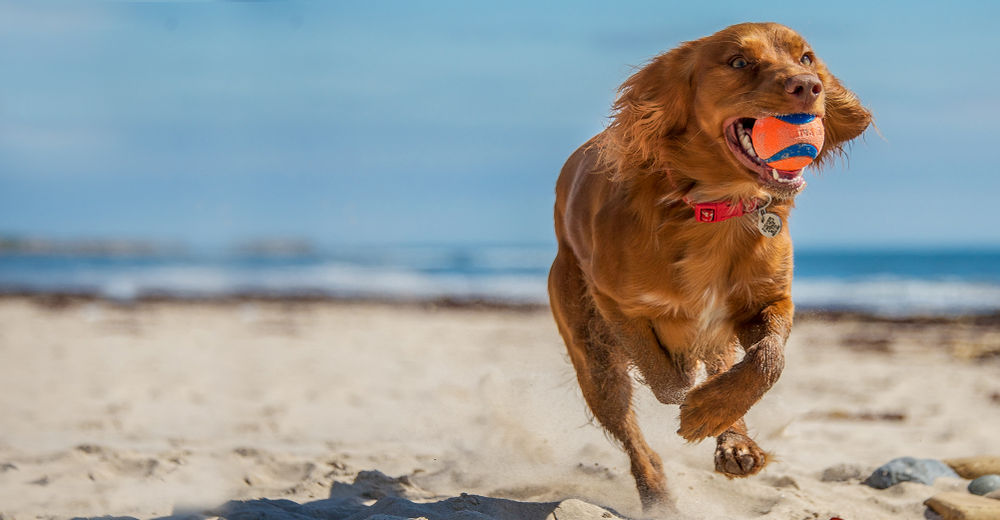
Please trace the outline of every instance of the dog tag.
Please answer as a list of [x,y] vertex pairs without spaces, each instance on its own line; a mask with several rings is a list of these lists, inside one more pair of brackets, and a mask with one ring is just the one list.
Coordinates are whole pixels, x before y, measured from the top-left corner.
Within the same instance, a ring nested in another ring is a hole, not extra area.
[[773,213],[767,212],[763,208],[758,211],[758,219],[757,226],[761,234],[766,237],[771,238],[775,237],[780,231],[782,227],[782,222],[779,216]]

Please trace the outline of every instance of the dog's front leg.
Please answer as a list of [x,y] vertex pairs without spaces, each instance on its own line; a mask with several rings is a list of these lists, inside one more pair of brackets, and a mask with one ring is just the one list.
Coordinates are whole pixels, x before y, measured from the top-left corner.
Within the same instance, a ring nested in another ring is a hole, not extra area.
[[746,352],[744,358],[728,370],[712,377],[688,393],[681,408],[679,435],[689,441],[697,441],[709,436],[718,436],[737,423],[778,379],[784,366],[784,345],[792,325],[793,305],[790,299],[786,297],[767,306],[747,321],[737,326],[737,335]]

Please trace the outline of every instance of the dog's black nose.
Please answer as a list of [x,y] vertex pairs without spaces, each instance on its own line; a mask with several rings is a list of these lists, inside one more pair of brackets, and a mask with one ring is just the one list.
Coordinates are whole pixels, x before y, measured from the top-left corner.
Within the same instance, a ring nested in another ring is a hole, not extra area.
[[819,95],[822,91],[822,84],[817,76],[810,74],[800,74],[788,78],[785,82],[785,89],[787,93],[796,99],[804,103],[810,103],[816,100]]

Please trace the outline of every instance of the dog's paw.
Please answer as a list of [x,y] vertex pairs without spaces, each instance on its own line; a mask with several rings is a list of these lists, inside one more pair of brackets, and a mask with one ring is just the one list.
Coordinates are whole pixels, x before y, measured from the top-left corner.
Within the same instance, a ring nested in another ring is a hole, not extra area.
[[680,427],[676,433],[689,442],[696,442],[708,437],[716,437],[723,433],[746,413],[746,409],[737,409],[733,407],[733,400],[729,397],[716,391],[711,385],[703,385],[689,393],[680,408]]
[[767,453],[760,449],[754,441],[745,435],[730,431],[724,433],[718,437],[715,453],[715,470],[729,478],[738,478],[753,475],[761,471],[769,461],[769,457]]

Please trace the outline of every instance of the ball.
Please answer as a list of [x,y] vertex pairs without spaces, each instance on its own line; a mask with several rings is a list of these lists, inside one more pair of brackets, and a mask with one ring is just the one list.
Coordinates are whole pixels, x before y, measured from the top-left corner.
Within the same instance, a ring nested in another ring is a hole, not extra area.
[[770,166],[778,170],[791,171],[800,169],[808,165],[815,159],[823,145],[824,129],[821,118],[810,114],[792,114],[757,119],[751,131],[751,140],[758,157]]

